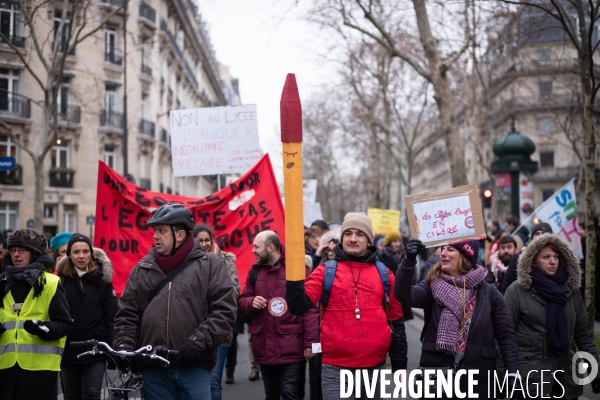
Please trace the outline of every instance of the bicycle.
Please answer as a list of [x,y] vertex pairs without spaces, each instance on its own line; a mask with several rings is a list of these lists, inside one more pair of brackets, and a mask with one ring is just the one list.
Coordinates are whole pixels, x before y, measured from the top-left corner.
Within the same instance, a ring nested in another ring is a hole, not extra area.
[[134,351],[118,350],[112,349],[107,343],[96,340],[89,340],[78,342],[71,342],[70,345],[76,347],[92,347],[92,349],[79,354],[77,358],[83,358],[101,355],[106,357],[111,360],[116,364],[115,357],[128,360],[129,366],[126,371],[122,371],[117,368],[120,377],[114,382],[110,379],[107,372],[105,374],[106,380],[110,383],[105,387],[109,392],[111,399],[129,399],[129,393],[142,389],[143,385],[142,377],[140,373],[133,373],[131,370],[131,358],[144,357],[164,367],[170,364],[167,358],[176,358],[179,352],[174,350],[170,350],[163,346],[158,346],[146,345]]

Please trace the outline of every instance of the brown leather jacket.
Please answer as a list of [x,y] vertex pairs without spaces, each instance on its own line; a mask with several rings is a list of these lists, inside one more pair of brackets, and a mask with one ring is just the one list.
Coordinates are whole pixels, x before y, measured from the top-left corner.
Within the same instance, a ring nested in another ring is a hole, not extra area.
[[[148,305],[148,297],[165,276],[155,261],[156,252],[155,247],[132,269],[125,288],[119,300],[119,309],[115,317],[114,334],[114,349],[125,348],[136,349],[144,345],[161,345],[179,351],[187,339],[193,341],[203,349],[203,353],[193,366],[211,370],[216,363],[217,349],[231,332],[235,323],[237,307],[237,292],[228,273],[228,269],[223,258],[203,251],[196,239],[188,258],[197,260],[159,292]],[[139,361],[142,370],[144,365]]]

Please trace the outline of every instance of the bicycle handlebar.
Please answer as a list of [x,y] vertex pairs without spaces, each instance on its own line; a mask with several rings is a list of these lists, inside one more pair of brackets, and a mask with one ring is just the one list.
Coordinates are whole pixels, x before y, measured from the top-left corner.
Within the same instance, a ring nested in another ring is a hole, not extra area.
[[106,354],[112,356],[119,357],[123,359],[127,357],[135,357],[139,356],[148,358],[151,360],[157,360],[166,366],[167,366],[171,363],[166,359],[169,357],[176,357],[179,352],[175,350],[170,350],[163,346],[157,346],[147,345],[133,351],[123,350],[114,350],[105,342],[94,340],[86,340],[88,341],[70,342],[70,345],[74,347],[87,347],[92,346],[92,350],[84,352],[78,355],[78,358],[86,358],[84,357]]

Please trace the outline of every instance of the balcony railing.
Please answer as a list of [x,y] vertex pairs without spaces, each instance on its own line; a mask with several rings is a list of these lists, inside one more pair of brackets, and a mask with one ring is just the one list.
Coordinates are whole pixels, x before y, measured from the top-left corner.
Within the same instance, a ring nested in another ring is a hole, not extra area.
[[23,118],[30,118],[30,114],[31,108],[30,106],[31,100],[12,99],[4,97],[0,99],[0,116],[9,116]]
[[147,178],[141,178],[140,181],[140,186],[146,189],[150,190],[151,188],[151,180]]
[[152,76],[152,69],[148,66],[144,64],[142,64],[141,67],[141,72],[149,76]]
[[122,56],[120,50],[114,49],[111,50],[105,53],[105,61],[113,64],[122,65]]
[[25,37],[20,36],[16,35],[2,35],[4,36],[0,36],[0,42],[4,42],[4,43],[8,42],[12,44],[13,46],[18,47],[25,47]]
[[123,7],[124,3],[124,1],[122,0],[102,0],[102,3],[108,4],[117,7]]
[[22,185],[22,165],[16,164],[14,170],[6,171],[0,171],[0,184],[9,185]]
[[54,187],[73,188],[74,178],[75,171],[69,168],[51,168],[49,172],[49,182],[50,186]]
[[59,121],[71,122],[79,124],[81,121],[81,107],[77,106],[62,106],[62,105],[58,107],[58,113]]
[[168,28],[165,20],[161,18],[160,28],[164,33],[175,52],[177,57],[180,59],[190,79],[196,88],[198,88],[198,84],[195,75],[193,71],[186,60],[183,54],[182,49],[180,49],[175,38]]
[[123,129],[123,125],[122,114],[115,112],[111,110],[102,110],[100,114],[100,126],[117,128],[119,129]]
[[153,138],[155,138],[155,125],[154,123],[144,119],[140,119],[139,124],[139,133],[142,135],[147,136]]
[[[522,96],[507,100],[501,103],[499,107],[491,115],[492,119],[496,120],[506,114],[511,112],[516,109],[520,110],[529,109],[546,109],[559,108],[582,107],[584,103],[578,94],[570,93],[566,93],[564,94],[558,94],[539,96]],[[594,108],[597,109],[600,105],[600,99],[594,103]]]
[[139,11],[140,17],[146,18],[147,19],[154,23],[156,23],[156,12],[154,8],[153,8],[149,5],[143,2],[140,5]]

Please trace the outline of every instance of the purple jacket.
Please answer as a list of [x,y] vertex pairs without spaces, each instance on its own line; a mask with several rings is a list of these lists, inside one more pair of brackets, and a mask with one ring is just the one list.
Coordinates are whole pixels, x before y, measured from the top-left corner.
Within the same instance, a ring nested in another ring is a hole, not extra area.
[[[311,348],[313,343],[318,342],[318,312],[315,306],[301,316],[292,315],[285,304],[285,312],[281,313],[282,303],[277,298],[285,299],[286,287],[285,255],[282,249],[282,256],[273,266],[262,265],[257,277],[255,287],[250,284],[249,275],[243,292],[239,301],[239,306],[243,313],[253,317],[252,322],[248,330],[252,337],[252,346],[256,362],[260,364],[273,365],[285,364],[304,361],[304,348]],[[257,310],[252,307],[252,302],[255,296],[261,296],[265,298],[268,304],[276,306],[270,311],[270,306],[261,310]],[[306,276],[310,271],[306,269]]]

